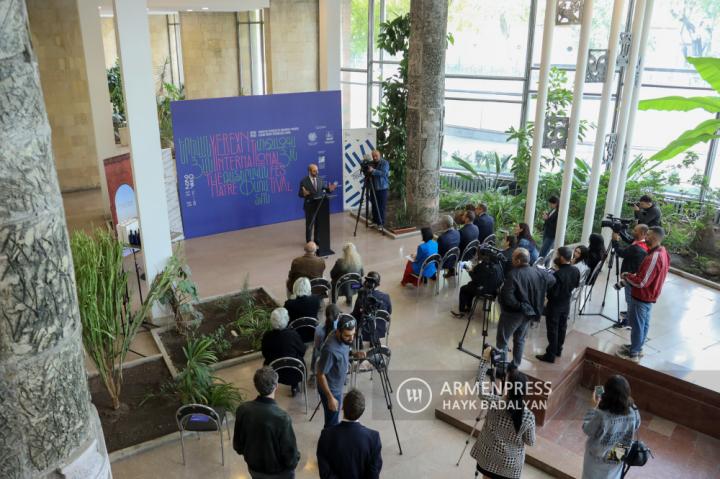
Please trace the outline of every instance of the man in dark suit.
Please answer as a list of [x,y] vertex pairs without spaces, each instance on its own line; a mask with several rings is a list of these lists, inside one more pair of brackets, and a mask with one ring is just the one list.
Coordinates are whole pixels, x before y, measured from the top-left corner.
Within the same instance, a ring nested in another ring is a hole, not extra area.
[[[460,246],[460,232],[454,228],[454,222],[452,216],[446,215],[441,218],[441,227],[443,231],[438,237],[438,253],[442,258],[451,249]],[[455,261],[450,261],[446,264],[442,265],[442,269],[445,269],[445,277],[453,276],[455,273]]]
[[339,424],[323,429],[317,447],[317,456],[320,479],[379,479],[382,466],[381,443],[379,433],[360,424],[359,420],[365,409],[365,399],[362,393],[357,389],[353,389],[346,394],[343,403],[343,421]]
[[472,211],[466,211],[464,217],[464,224],[460,230],[460,243],[459,248],[462,253],[467,245],[471,242],[478,239],[479,231],[478,227],[474,223],[475,217],[475,213]]
[[482,243],[486,238],[494,233],[494,218],[487,213],[487,205],[481,202],[476,209],[476,217],[473,223],[478,227],[479,231],[478,240]]
[[319,199],[314,199],[323,192],[332,192],[337,188],[335,184],[326,185],[323,179],[318,176],[318,166],[311,163],[308,167],[308,175],[301,180],[298,196],[304,199],[303,208],[304,208],[306,223],[306,242],[312,241],[314,235],[314,240],[317,244],[319,233],[319,225],[316,221],[312,233],[311,231],[311,224],[319,203]]
[[543,218],[544,222],[543,227],[543,241],[539,252],[539,256],[543,257],[547,256],[551,249],[553,248],[556,235],[556,230],[557,226],[559,199],[555,196],[551,196],[548,200],[549,211],[543,214]]

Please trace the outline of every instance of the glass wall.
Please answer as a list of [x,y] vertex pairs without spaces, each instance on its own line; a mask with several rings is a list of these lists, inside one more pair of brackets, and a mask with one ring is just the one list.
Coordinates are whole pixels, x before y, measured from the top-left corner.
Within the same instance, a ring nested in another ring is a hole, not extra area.
[[[542,37],[545,2],[534,0],[450,0],[448,30],[455,40],[446,53],[446,116],[443,167],[458,167],[452,156],[478,161],[491,151],[507,156],[514,153],[515,145],[507,142],[506,130],[533,120]],[[698,96],[714,94],[685,60],[686,56],[720,56],[720,0],[663,0],[655,3],[640,95],[641,99],[672,95]],[[369,35],[376,38],[380,23],[409,11],[409,0],[343,0],[343,43],[342,80],[344,127],[366,127],[372,123],[372,108],[376,107],[380,98],[380,83],[397,70],[397,60],[367,44]],[[637,111],[631,156],[651,156],[680,134],[711,115],[703,111],[682,113]],[[694,166],[679,168],[685,158],[683,154],[663,165],[668,171],[677,171],[680,179],[679,191],[696,193],[698,189],[691,184],[693,176],[711,173],[711,186],[720,188],[720,166],[710,172],[707,168],[711,156],[716,158],[720,149],[709,144],[701,144],[691,150],[698,156]],[[565,88],[572,90],[580,26],[556,27],[552,56],[553,64],[566,72]],[[602,84],[586,84],[581,116],[591,126],[577,148],[578,157],[590,162],[595,136],[593,125],[597,122]],[[613,4],[613,0],[595,0],[590,49],[606,49]],[[615,114],[619,105],[613,95]]]

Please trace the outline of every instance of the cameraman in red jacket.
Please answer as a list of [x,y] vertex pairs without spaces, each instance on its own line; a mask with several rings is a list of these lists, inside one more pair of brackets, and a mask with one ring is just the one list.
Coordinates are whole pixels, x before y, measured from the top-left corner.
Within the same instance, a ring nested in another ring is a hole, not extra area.
[[666,250],[661,244],[665,236],[664,230],[658,226],[649,228],[646,241],[649,249],[637,273],[623,273],[622,278],[632,287],[631,294],[631,301],[628,307],[628,320],[631,327],[631,344],[622,347],[617,351],[618,356],[638,363],[642,355],[642,348],[647,338],[652,307],[661,293],[663,285],[668,274],[670,263],[669,255]]

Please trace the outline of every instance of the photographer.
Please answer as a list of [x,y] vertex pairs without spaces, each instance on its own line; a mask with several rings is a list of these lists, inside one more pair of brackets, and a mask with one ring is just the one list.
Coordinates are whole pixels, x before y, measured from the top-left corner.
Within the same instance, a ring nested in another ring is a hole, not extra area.
[[639,224],[644,224],[649,227],[662,226],[661,221],[661,217],[662,215],[660,210],[649,195],[643,195],[637,203],[632,204],[634,211],[634,215]]
[[539,320],[543,313],[545,297],[548,288],[555,284],[555,277],[546,270],[529,266],[530,254],[526,248],[517,248],[514,252],[512,257],[513,267],[507,274],[500,295],[501,314],[498,325],[496,343],[498,349],[507,352],[507,346],[511,337],[513,338],[513,359],[511,367],[517,368],[521,364],[526,333],[532,320]]
[[475,297],[479,295],[496,296],[503,282],[504,274],[504,257],[501,252],[491,250],[488,248],[478,250],[478,256],[480,261],[469,273],[470,277],[470,281],[465,285],[460,288],[459,297],[459,312],[451,311],[451,314],[457,318],[462,318],[471,311],[472,302]]
[[[388,294],[376,289],[380,285],[381,279],[379,272],[371,271],[365,276],[363,286],[358,295],[351,315],[362,325],[365,314],[373,314],[379,310],[384,310],[392,315],[392,306],[390,298]],[[371,325],[365,324],[361,333],[365,340],[369,340],[372,333]],[[375,332],[378,339],[384,337],[386,332],[379,327]]]
[[[612,239],[612,245],[619,258],[624,258],[620,270],[621,273],[636,273],[645,257],[647,255],[648,247],[645,240],[648,229],[648,226],[643,224],[637,224],[632,232],[633,238],[632,243],[626,247],[621,247],[620,242],[621,237],[618,232],[613,232]],[[629,305],[631,300],[631,286],[626,283],[623,285],[622,283],[616,286],[619,290],[619,286],[624,286],[624,290],[625,294],[626,304]],[[616,328],[620,328],[628,325],[626,312],[620,323],[613,326]]]
[[389,184],[389,171],[390,173],[389,163],[383,158],[378,150],[373,150],[371,154],[372,159],[372,163],[367,169],[368,174],[370,175],[375,192],[375,195],[370,194],[370,201],[372,205],[372,220],[379,228],[383,227],[385,219],[385,210],[387,201]]

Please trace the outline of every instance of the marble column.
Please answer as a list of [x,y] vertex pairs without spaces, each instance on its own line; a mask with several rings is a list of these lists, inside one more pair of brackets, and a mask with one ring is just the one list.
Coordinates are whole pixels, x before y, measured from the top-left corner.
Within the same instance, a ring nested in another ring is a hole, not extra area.
[[422,0],[412,0],[410,10],[411,27],[408,60],[408,105],[406,117],[407,137],[406,185],[408,212],[416,225],[426,225],[435,221],[439,210],[439,173],[442,155],[444,111],[445,52],[447,45],[447,26],[448,4],[447,0],[428,1]]
[[0,334],[0,475],[4,478],[108,478],[111,472],[95,407],[91,405],[83,358],[81,327],[74,280],[74,274],[58,179],[52,155],[51,134],[40,83],[37,61],[32,49],[25,2],[14,0],[0,0],[0,171],[0,310],[3,314]]

